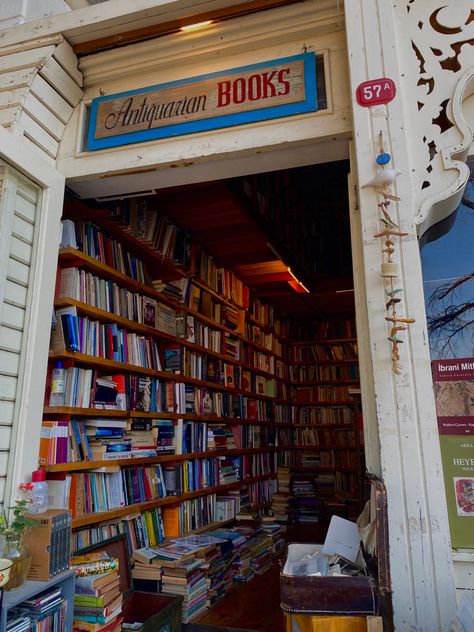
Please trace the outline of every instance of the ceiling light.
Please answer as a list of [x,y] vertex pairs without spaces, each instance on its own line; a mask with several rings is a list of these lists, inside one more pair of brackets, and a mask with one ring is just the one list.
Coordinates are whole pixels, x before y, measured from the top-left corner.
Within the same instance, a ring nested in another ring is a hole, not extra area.
[[181,27],[180,30],[181,31],[185,32],[200,29],[209,25],[212,24],[212,20],[207,20],[209,21],[205,21],[185,26]]

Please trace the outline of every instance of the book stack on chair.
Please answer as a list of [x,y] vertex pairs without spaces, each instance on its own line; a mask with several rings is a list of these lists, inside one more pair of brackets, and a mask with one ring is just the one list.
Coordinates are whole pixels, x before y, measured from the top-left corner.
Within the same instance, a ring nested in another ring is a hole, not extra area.
[[74,617],[73,628],[74,632],[120,632],[123,618],[121,615],[123,598],[119,586],[118,558],[110,557],[104,550],[74,557],[71,561],[71,567],[75,570],[76,574],[74,604]]

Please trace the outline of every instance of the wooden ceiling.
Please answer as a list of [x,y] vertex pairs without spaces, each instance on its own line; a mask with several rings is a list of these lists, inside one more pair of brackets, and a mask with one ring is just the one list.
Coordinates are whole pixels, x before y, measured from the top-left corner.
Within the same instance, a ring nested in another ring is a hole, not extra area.
[[[297,319],[325,319],[350,317],[354,311],[354,304],[348,221],[347,180],[348,165],[346,161],[290,170],[292,183],[299,188],[299,195],[312,213],[320,213],[323,220],[320,224],[325,233],[320,238],[320,261],[309,262],[316,271],[310,274],[294,265],[295,257],[281,241],[276,242],[271,226],[265,223],[255,208],[239,194],[239,179],[218,181],[159,190],[157,194],[157,209],[192,231],[193,241],[201,244],[214,258],[217,265],[230,268],[255,290],[259,297],[274,304],[280,312],[290,315]],[[295,276],[309,289],[309,294],[295,280]],[[309,235],[301,235],[301,241],[308,239]]]

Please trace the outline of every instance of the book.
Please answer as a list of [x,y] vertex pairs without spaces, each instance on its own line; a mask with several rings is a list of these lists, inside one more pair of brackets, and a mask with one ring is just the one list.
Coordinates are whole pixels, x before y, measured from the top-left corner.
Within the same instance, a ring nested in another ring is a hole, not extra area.
[[106,606],[74,605],[74,619],[101,623],[105,624],[114,619],[120,614],[122,607],[122,595],[118,593],[118,596]]
[[120,594],[120,587],[116,586],[107,592],[99,596],[95,596],[79,594],[74,594],[74,606],[104,607],[113,602]]
[[119,576],[117,571],[113,571],[108,573],[103,573],[95,575],[81,576],[76,575],[75,582],[75,592],[78,594],[88,595],[94,597],[100,597],[118,584],[119,580]]
[[147,296],[143,296],[143,302],[142,300],[143,308],[143,314],[142,319],[144,324],[150,327],[157,328],[158,322],[157,301]]
[[71,557],[71,567],[75,572],[76,576],[80,576],[97,575],[109,572],[117,571],[119,566],[118,559],[110,556],[104,551],[100,551],[96,552]]
[[96,622],[95,623],[83,621],[78,620],[73,622],[73,632],[116,632],[121,629],[121,623],[123,622],[123,618],[120,614],[116,618],[107,624],[104,624]]

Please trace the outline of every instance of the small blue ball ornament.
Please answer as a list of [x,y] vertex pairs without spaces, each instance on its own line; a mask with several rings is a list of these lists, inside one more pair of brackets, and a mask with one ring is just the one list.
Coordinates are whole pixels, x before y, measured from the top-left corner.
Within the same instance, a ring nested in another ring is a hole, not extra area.
[[385,152],[381,152],[376,158],[376,163],[379,165],[385,165],[390,162],[391,158],[390,154],[389,154]]

